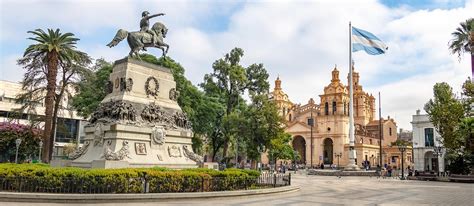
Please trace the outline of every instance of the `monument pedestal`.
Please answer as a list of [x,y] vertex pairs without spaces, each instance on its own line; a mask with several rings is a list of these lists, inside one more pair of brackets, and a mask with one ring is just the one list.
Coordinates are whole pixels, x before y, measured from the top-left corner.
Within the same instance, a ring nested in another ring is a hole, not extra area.
[[345,166],[343,170],[346,171],[359,171],[360,169],[357,165],[353,164],[349,164]]
[[126,161],[119,161],[101,160],[93,160],[91,164],[91,168],[125,168],[129,167],[129,163]]
[[355,164],[356,152],[356,150],[355,150],[352,145],[352,148],[350,147],[348,152],[349,156],[349,163],[345,166],[343,170],[346,171],[357,171],[361,169]]
[[176,90],[176,84],[169,69],[130,58],[126,58],[115,62],[108,86],[108,93],[97,110],[91,115],[90,123],[85,127],[85,137],[83,147],[74,152],[70,157],[74,160],[71,165],[76,167],[93,168],[153,167],[158,166],[173,168],[195,168],[202,162],[202,157],[193,153],[191,145],[191,139],[193,135],[190,122],[177,103],[178,92]]

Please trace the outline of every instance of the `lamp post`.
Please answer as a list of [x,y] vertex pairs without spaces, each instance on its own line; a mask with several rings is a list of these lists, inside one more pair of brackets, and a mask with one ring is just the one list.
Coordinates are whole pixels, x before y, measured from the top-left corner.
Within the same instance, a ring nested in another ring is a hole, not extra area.
[[335,155],[337,158],[337,169],[339,169],[339,158],[342,157],[342,153],[340,152],[339,154],[335,154]]
[[17,138],[15,142],[16,144],[16,150],[15,163],[18,163],[18,153],[19,147],[22,141],[20,138]]
[[404,152],[406,151],[407,147],[406,145],[398,145],[398,148],[401,153],[402,158],[401,165],[402,177],[399,179],[404,180],[405,180],[404,171]]
[[444,147],[440,146],[434,146],[433,150],[434,148],[434,155],[436,155],[438,159],[436,160],[438,160],[437,171],[437,175],[439,176],[440,171],[439,167],[440,169],[440,163],[439,163],[440,161],[439,160],[441,157],[442,156]]
[[40,140],[39,145],[39,149],[38,162],[41,162],[41,158],[42,150],[43,142],[44,141]]

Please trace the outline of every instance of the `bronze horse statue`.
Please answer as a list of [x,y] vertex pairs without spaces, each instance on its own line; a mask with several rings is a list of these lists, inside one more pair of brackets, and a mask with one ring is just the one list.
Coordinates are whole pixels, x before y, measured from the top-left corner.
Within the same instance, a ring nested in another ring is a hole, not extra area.
[[165,38],[168,30],[165,25],[159,22],[157,22],[152,26],[151,31],[156,35],[153,35],[147,32],[135,31],[137,32],[129,32],[120,28],[113,39],[107,46],[112,47],[117,45],[121,41],[126,38],[131,50],[128,55],[131,57],[135,54],[139,59],[139,51],[144,50],[146,51],[145,47],[152,47],[161,49],[163,52],[163,56],[166,56],[169,48],[169,45],[163,42],[163,38]]

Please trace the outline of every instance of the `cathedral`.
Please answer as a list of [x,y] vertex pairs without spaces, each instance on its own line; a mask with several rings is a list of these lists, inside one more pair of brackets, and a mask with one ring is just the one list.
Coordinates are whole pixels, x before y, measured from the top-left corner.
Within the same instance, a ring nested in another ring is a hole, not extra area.
[[[343,84],[340,78],[338,69],[334,68],[332,72],[332,77],[330,83],[325,87],[317,102],[312,98],[304,105],[293,103],[287,94],[283,91],[282,82],[278,76],[275,82],[275,87],[270,96],[279,109],[280,114],[285,120],[285,131],[292,136],[291,144],[301,157],[296,164],[303,164],[309,167],[315,167],[322,164],[336,164],[342,167],[348,163],[349,139],[349,86]],[[354,98],[353,105],[355,129],[355,136],[356,164],[361,166],[365,163],[373,167],[377,165],[381,157],[379,147],[380,136],[379,121],[376,117],[376,112],[375,97],[371,94],[365,92],[359,82],[359,74],[353,70],[353,80]],[[396,123],[392,118],[388,117],[387,119],[382,119],[382,146],[384,150],[382,156],[384,164],[392,162],[395,162],[396,155],[386,153],[394,149],[388,146],[397,139],[397,127]],[[267,158],[263,154],[262,159],[262,163],[269,163]]]

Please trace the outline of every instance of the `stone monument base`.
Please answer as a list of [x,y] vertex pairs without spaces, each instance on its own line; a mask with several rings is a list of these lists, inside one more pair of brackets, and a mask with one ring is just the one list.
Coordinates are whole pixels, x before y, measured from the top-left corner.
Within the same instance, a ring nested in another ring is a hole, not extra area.
[[[198,166],[192,156],[191,142],[192,133],[185,131],[167,130],[161,143],[158,139],[149,138],[157,129],[117,123],[110,124],[96,124],[85,127],[86,136],[84,145],[81,149],[83,154],[72,162],[70,166],[86,168],[124,168],[133,167],[137,168],[156,167],[163,167],[180,169],[185,168],[197,168]],[[97,130],[101,131],[105,134],[101,136],[94,135]]]
[[91,164],[91,168],[128,168],[129,166],[129,162],[125,161],[118,161],[100,160],[93,160]]
[[359,171],[360,169],[357,165],[353,164],[349,164],[345,166],[343,170],[346,171]]
[[71,166],[87,168],[113,168],[136,167],[196,168],[203,161],[201,156],[194,153],[192,149],[192,126],[186,115],[181,109],[177,102],[179,93],[176,88],[176,83],[170,70],[171,69],[130,58],[125,58],[115,62],[107,86],[107,95],[91,116],[89,123],[84,129],[85,135],[83,146],[70,155],[72,161]]

